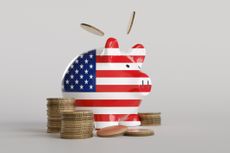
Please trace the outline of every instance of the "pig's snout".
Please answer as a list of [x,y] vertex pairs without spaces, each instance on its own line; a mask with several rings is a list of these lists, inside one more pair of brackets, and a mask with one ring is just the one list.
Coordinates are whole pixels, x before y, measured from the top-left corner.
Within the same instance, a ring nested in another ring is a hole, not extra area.
[[147,75],[142,72],[141,72],[143,76],[143,73],[145,77],[141,78],[140,77],[139,86],[139,91],[144,93],[144,95],[148,95],[151,90],[152,86],[152,84],[150,78],[147,76],[149,75]]
[[139,86],[140,90],[139,88],[140,91],[145,93],[145,95],[148,95],[151,90],[152,85],[151,82],[150,78],[145,78],[141,80],[141,84]]
[[142,84],[141,83],[142,86],[147,85],[151,85],[151,80],[148,78],[144,79],[143,78],[141,82]]

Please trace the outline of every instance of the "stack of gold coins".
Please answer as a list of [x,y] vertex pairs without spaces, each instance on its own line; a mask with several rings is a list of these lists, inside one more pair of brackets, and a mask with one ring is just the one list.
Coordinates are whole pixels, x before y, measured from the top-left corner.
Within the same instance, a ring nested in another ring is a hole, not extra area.
[[139,115],[141,121],[141,125],[144,126],[159,125],[161,124],[161,113],[141,113],[137,114]]
[[94,125],[93,115],[92,111],[76,111],[74,112],[62,112],[61,131],[61,138],[70,139],[81,139],[93,137],[93,133]]
[[65,111],[64,112],[70,111],[71,112],[75,111],[74,100],[72,99],[59,99],[59,111],[61,112]]
[[63,110],[71,111],[69,110],[74,111],[74,99],[55,98],[54,98],[47,98],[47,109],[48,107],[47,113],[48,119],[47,128],[47,132],[50,133],[56,133],[60,132],[61,126],[61,116],[60,111],[65,111]]

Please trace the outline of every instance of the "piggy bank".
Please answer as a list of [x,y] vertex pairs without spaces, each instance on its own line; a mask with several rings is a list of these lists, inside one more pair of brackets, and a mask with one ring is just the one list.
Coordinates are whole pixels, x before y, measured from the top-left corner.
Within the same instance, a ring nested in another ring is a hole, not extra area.
[[104,49],[94,49],[84,53],[72,60],[64,73],[62,81],[62,89],[63,97],[70,98],[75,98],[75,102],[76,110],[92,110],[94,114],[95,126],[98,129],[109,126],[117,125],[136,126],[140,125],[140,120],[138,116],[138,108],[140,105],[142,97],[147,95],[151,90],[151,81],[148,75],[142,72],[141,69],[146,53],[146,51],[143,45],[139,44],[134,45],[129,51],[121,51],[119,48],[119,44],[115,38],[109,38],[106,43]]

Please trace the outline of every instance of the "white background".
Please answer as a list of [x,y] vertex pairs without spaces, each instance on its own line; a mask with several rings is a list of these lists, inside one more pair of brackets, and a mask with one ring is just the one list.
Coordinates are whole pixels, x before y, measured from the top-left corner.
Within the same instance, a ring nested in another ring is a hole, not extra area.
[[[114,1],[106,0],[100,1],[78,0],[0,0],[0,68],[1,72],[0,79],[0,146],[1,152],[69,152],[133,152],[174,152],[179,153],[210,152],[229,152],[230,132],[229,93],[230,79],[230,22],[229,18],[230,12],[230,2],[226,0],[162,0],[158,1],[118,0]],[[60,140],[57,135],[50,135],[46,133],[46,97],[61,97],[61,78],[66,66],[78,54],[88,50],[104,46],[105,41],[110,36],[118,38],[121,50],[127,50],[136,43],[143,43],[148,53],[143,66],[144,71],[151,76],[153,87],[152,93],[144,99],[140,111],[162,112],[162,126],[153,127],[156,136],[140,138],[121,137],[104,139],[95,137],[87,140]],[[102,38],[91,34],[81,29],[79,25],[82,21],[96,26],[104,31],[106,35]],[[137,13],[136,20],[130,35],[125,35],[130,14],[134,9]]]

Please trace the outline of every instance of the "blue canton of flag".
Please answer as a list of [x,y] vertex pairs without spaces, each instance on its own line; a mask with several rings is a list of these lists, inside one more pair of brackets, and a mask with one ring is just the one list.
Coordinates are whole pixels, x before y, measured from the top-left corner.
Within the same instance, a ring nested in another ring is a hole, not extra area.
[[67,72],[63,80],[63,91],[66,92],[95,92],[96,90],[96,50],[93,50],[81,55],[75,60],[67,71]]

